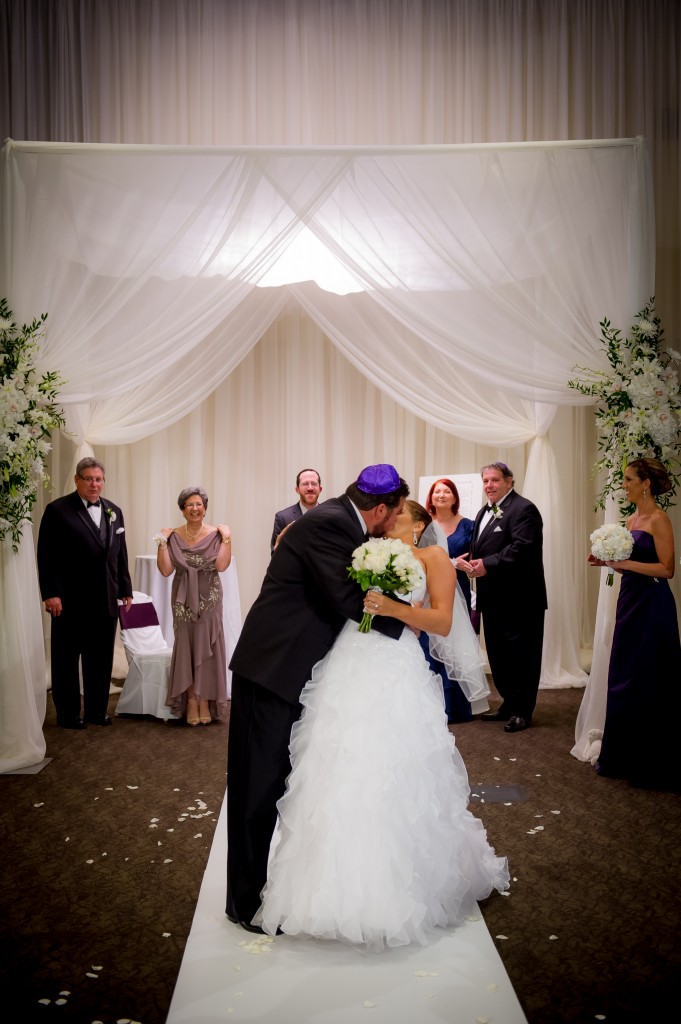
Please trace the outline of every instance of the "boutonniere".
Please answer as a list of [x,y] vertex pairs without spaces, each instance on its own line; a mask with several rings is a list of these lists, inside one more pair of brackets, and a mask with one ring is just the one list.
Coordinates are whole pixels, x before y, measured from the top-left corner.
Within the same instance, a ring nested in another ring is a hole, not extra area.
[[111,508],[106,508],[105,511],[108,517],[111,524],[115,523],[117,518],[115,511]]
[[496,520],[500,519],[504,514],[502,509],[501,509],[494,503],[491,508],[492,517]]

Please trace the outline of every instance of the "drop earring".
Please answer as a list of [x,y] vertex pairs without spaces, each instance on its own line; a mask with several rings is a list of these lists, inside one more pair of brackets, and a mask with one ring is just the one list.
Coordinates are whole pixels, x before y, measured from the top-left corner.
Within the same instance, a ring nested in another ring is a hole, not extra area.
[[643,499],[645,500],[647,496],[647,490],[645,489],[643,489]]
[[418,546],[419,537],[416,531],[414,529],[412,536],[412,541],[414,546]]

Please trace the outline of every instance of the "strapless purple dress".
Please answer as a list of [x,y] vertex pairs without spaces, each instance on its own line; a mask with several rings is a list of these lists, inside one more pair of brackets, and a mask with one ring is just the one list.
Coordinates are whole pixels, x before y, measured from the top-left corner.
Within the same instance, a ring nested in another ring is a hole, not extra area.
[[[678,754],[678,700],[681,687],[681,648],[676,603],[668,581],[625,570],[622,575],[609,668],[606,719],[597,770],[601,775],[625,779],[634,785],[655,789],[681,791],[681,760]],[[634,546],[631,558],[636,561],[652,563],[659,561],[652,535],[643,531],[633,530]]]

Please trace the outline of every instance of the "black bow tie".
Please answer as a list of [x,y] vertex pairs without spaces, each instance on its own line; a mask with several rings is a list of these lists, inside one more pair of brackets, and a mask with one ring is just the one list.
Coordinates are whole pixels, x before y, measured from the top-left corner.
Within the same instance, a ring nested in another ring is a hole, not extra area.
[[94,507],[100,507],[101,502],[98,500],[94,502],[87,501],[87,508]]
[[488,504],[487,507],[487,511],[490,511],[495,513],[499,510],[495,502],[494,504]]

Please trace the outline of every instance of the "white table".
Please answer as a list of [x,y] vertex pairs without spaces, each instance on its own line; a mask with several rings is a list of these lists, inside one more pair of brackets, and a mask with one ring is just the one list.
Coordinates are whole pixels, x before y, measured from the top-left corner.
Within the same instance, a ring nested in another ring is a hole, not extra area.
[[[159,621],[165,640],[169,647],[173,647],[174,637],[171,604],[172,575],[165,578],[158,569],[155,555],[137,555],[135,563],[134,585],[135,589],[151,596],[158,615]],[[220,574],[223,588],[223,620],[227,661],[228,665],[241,630],[242,622],[237,573],[234,556],[225,572]],[[231,672],[227,669],[227,695],[231,697]]]

